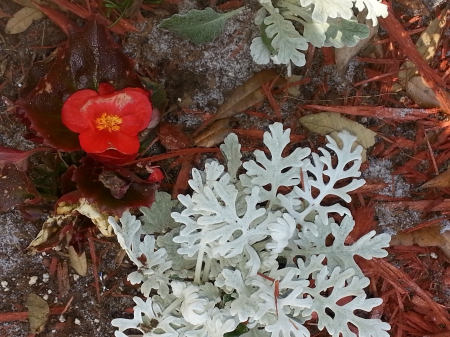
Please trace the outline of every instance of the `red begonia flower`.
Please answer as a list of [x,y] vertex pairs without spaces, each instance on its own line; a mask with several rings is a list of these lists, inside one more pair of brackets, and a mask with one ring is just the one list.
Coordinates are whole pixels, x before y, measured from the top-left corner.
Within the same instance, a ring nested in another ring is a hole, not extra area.
[[149,98],[149,93],[141,88],[127,88],[114,92],[114,87],[106,83],[101,83],[98,92],[90,89],[79,90],[70,96],[63,105],[62,112],[62,121],[70,130],[79,134],[80,145],[86,152],[95,154],[102,153],[108,150],[116,150],[123,154],[132,155],[137,153],[140,145],[138,137],[138,133],[147,127],[150,122],[152,114],[152,108]]

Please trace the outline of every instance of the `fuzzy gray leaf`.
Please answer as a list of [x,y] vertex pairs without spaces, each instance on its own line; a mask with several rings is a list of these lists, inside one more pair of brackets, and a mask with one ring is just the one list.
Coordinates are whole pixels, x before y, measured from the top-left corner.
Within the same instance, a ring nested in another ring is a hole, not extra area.
[[221,34],[225,26],[226,21],[234,15],[243,11],[243,7],[230,12],[221,14],[208,7],[203,10],[199,10],[193,9],[184,15],[176,14],[169,18],[163,20],[159,26],[159,28],[165,29],[179,36],[189,40],[197,44],[212,42],[217,36]]

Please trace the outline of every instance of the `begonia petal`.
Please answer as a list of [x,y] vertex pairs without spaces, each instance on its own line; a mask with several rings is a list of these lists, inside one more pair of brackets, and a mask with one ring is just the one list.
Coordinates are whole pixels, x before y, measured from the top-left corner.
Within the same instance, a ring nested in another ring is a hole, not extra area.
[[[149,93],[143,89],[139,88],[126,88],[122,90],[111,92],[114,88],[108,83],[102,83],[99,88],[99,93],[89,89],[81,90],[69,97],[64,107],[64,123],[73,131],[80,133],[79,137],[80,145],[86,152],[99,154],[109,150],[116,150],[123,154],[130,155],[134,155],[138,152],[140,144],[137,135],[140,131],[146,128],[150,122],[152,114],[152,106],[149,99]],[[119,128],[111,130],[112,128],[98,129],[96,124],[98,118],[104,118],[105,114],[108,116],[116,116],[120,118],[120,122],[115,124]]]
[[72,131],[80,133],[90,127],[91,124],[86,114],[82,114],[81,110],[88,100],[99,96],[97,92],[93,90],[89,89],[84,89],[76,92],[69,97],[65,102],[62,108],[61,115],[63,124]]
[[138,91],[133,90],[129,93],[127,89],[110,95],[104,96],[89,100],[83,107],[93,124],[91,125],[95,125],[95,119],[100,117],[104,113],[112,115],[116,115],[122,119],[121,130],[129,135],[136,135],[141,131],[147,127],[150,122],[152,114],[152,107],[150,102],[146,95]]
[[111,132],[108,139],[110,143],[111,147],[124,154],[135,154],[139,151],[140,143],[138,137],[135,135],[128,135],[124,133],[118,132]]
[[106,132],[102,132],[91,129],[83,132],[79,135],[79,139],[82,149],[88,153],[101,153],[111,148],[109,139],[109,135],[107,131]]

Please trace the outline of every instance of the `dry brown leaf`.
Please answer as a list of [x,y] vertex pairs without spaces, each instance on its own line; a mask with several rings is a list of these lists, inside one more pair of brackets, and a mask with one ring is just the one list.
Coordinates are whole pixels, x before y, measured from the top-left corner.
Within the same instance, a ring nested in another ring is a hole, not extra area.
[[[435,18],[421,35],[416,43],[417,50],[426,62],[428,65],[432,60],[437,52],[437,48],[443,32],[443,28],[446,26],[447,9],[444,9],[441,14],[441,17]],[[413,62],[408,61],[403,64],[399,73],[399,82],[404,88],[407,82],[414,76],[418,75],[418,71]]]
[[24,31],[35,21],[40,19],[44,17],[43,12],[38,9],[34,8],[24,7],[15,13],[8,21],[5,27],[5,33],[10,34],[16,34],[20,33]]
[[435,92],[440,103],[440,107],[444,113],[450,114],[450,95],[445,91],[446,84],[442,77],[431,68],[423,58],[421,54],[418,51],[416,45],[414,45],[410,37],[401,24],[392,13],[385,18],[381,17],[379,21],[383,28],[389,33],[392,40],[398,43],[404,54],[414,63],[418,70],[418,71],[430,88]]
[[416,104],[422,108],[432,108],[439,107],[440,103],[433,89],[429,87],[422,76],[417,75],[413,77],[407,82],[406,87],[406,93]]
[[39,251],[43,246],[47,244],[50,246],[52,242],[59,242],[60,238],[59,235],[62,227],[61,225],[66,219],[70,219],[70,216],[56,215],[55,216],[49,217],[44,223],[41,230],[35,238],[29,245],[26,249],[29,253],[33,254]]
[[202,147],[211,147],[222,143],[226,136],[230,133],[230,129],[228,128],[229,120],[228,118],[226,119],[221,119],[216,121],[210,125],[199,134],[193,138],[193,140],[197,146]]
[[[263,84],[271,82],[279,76],[272,68],[267,70],[264,70],[254,75],[242,85],[237,87],[233,93],[219,108],[215,115],[202,125],[194,134],[195,136],[208,125],[218,120],[231,117],[260,102],[266,97],[263,92],[262,87]],[[283,78],[278,78],[277,85],[284,85],[287,81]]]
[[48,318],[49,312],[49,307],[46,301],[37,295],[35,294],[28,294],[25,304],[27,306],[29,314],[29,320],[31,333],[34,334],[39,333],[43,331]]
[[69,257],[72,268],[76,271],[78,275],[82,276],[86,276],[87,272],[87,263],[85,251],[80,255],[76,252],[73,246],[69,246],[68,249]]
[[[288,94],[293,97],[300,97],[301,93],[300,86],[289,86],[288,90]],[[294,83],[299,81],[303,79],[303,76],[297,75],[290,75],[292,76],[288,77],[285,78],[288,84]]]
[[[273,81],[278,75],[274,70],[270,69],[268,70],[264,70],[254,75],[242,85],[236,88],[232,95],[220,106],[213,118],[216,120],[231,117],[241,112],[259,102],[265,98],[265,96],[261,89],[263,84]],[[279,81],[285,81],[284,79],[280,78]]]
[[447,170],[441,173],[435,177],[425,183],[420,187],[422,188],[446,188],[450,187],[450,169],[447,169]]
[[375,144],[375,139],[376,133],[360,124],[345,117],[338,113],[326,112],[322,112],[303,116],[299,120],[302,125],[310,131],[324,135],[330,135],[339,144],[340,139],[336,136],[338,132],[345,130],[357,137],[356,143],[363,147],[362,160],[366,161],[366,150]]
[[[399,80],[398,84],[394,85],[394,90],[400,90],[405,89],[409,97],[417,104],[421,107],[426,108],[440,107],[441,105],[437,97],[435,92],[419,74],[417,69],[414,63],[410,61],[406,61],[402,66],[399,75]],[[441,16],[433,20],[424,32],[420,36],[416,44],[417,50],[427,64],[430,64],[436,53],[439,42],[443,33],[443,30],[446,25],[447,9],[443,9]],[[445,92],[443,94],[447,95]]]
[[445,253],[448,258],[450,258],[450,231],[446,231],[441,234],[441,226],[433,226],[420,229],[407,233],[399,233],[392,237],[390,244],[392,246],[396,245],[407,246],[417,245],[423,247],[437,246]]

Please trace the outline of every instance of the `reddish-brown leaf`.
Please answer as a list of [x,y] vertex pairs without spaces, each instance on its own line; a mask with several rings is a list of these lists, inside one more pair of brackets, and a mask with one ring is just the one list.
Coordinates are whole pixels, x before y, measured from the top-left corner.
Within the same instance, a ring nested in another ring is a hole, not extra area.
[[41,198],[38,191],[35,188],[26,174],[20,171],[12,164],[6,164],[1,171],[0,184],[0,213],[8,210],[12,207],[26,202],[29,203],[35,203],[39,202]]
[[[154,200],[154,195],[158,185],[141,179],[128,169],[124,168],[112,168],[98,162],[89,157],[83,159],[83,165],[75,169],[73,175],[73,179],[77,184],[78,190],[84,198],[85,198],[91,203],[96,203],[101,211],[117,214],[119,216],[128,209],[142,207],[140,206],[150,207]],[[111,179],[105,179],[108,177],[114,177]],[[123,188],[126,184],[126,189]]]
[[191,139],[180,130],[180,128],[170,123],[165,122],[161,122],[158,129],[159,139],[162,145],[168,150],[175,150],[187,148],[192,147],[193,143]]
[[44,147],[37,148],[27,151],[18,150],[10,148],[5,147],[0,145],[0,168],[3,168],[7,164],[14,164],[18,170],[23,171],[27,170],[27,161],[28,157],[37,152],[44,151],[52,151],[52,148]]
[[30,121],[30,127],[42,137],[45,143],[64,151],[74,151],[80,149],[78,135],[70,130],[62,123],[61,114],[61,109],[65,100],[72,94],[78,90],[88,88],[96,90],[101,82],[107,82],[111,84],[117,89],[128,87],[143,87],[137,74],[134,70],[134,63],[126,56],[112,39],[105,26],[98,23],[96,19],[87,22],[83,29],[71,26],[69,30],[69,37],[67,45],[57,53],[55,60],[47,75],[40,79],[36,86],[26,97],[19,99],[16,103],[18,107],[18,114]]

